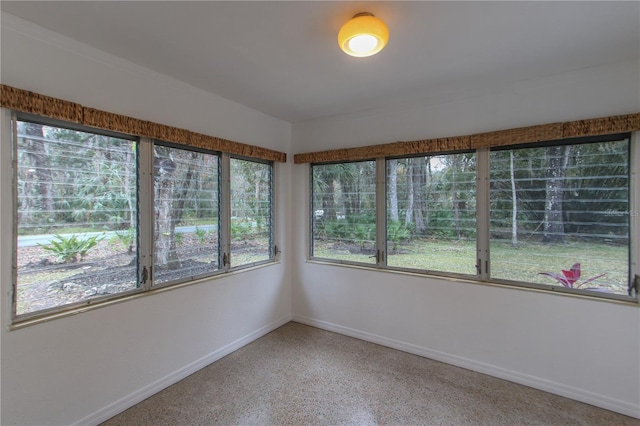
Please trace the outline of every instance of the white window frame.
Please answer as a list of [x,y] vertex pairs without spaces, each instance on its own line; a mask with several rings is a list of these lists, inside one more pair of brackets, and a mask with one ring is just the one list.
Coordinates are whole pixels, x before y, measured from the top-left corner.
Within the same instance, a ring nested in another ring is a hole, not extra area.
[[[223,175],[228,179],[229,185],[224,185],[224,189],[228,191],[228,194],[224,194],[223,200],[227,200],[227,206],[223,209],[228,216],[226,223],[229,224],[228,232],[224,241],[227,248],[226,252],[229,260],[229,270],[240,270],[274,262],[280,252],[275,240],[276,233],[275,230],[276,223],[275,208],[276,185],[274,184],[276,177],[276,168],[273,161],[257,159],[243,156],[223,154],[229,158],[222,163],[227,164],[228,174]],[[233,257],[231,251],[231,237],[230,233],[231,213],[231,172],[230,161],[234,159],[269,165],[269,198],[270,202],[269,211],[270,233],[269,242],[269,258],[264,260],[233,266]]]
[[[380,209],[376,208],[375,214],[376,220],[376,236],[375,255],[369,257],[376,257],[375,263],[368,263],[341,259],[327,258],[313,255],[313,234],[313,217],[314,213],[313,198],[313,167],[326,165],[348,163],[368,162],[373,161],[375,166],[376,178],[375,176],[376,207],[380,205],[381,193],[384,198],[385,177],[384,162],[384,158],[377,159],[366,159],[351,161],[337,162],[315,163],[310,164],[309,173],[310,178],[309,201],[310,218],[309,225],[309,240],[310,244],[308,253],[309,259],[346,265],[367,267],[380,268],[384,268],[385,262],[384,258],[386,254],[384,246],[380,244],[381,238],[381,229],[386,233],[386,225],[379,225],[386,222],[379,222],[381,215]],[[382,212],[383,217],[386,217],[386,213]]]
[[[629,283],[630,295],[615,294],[578,289],[566,288],[558,286],[497,279],[491,277],[490,234],[490,148],[481,148],[476,150],[476,220],[477,231],[476,244],[477,250],[475,275],[468,275],[435,271],[386,266],[386,163],[389,159],[405,158],[405,156],[385,158],[366,159],[350,161],[310,163],[308,173],[309,180],[308,249],[307,260],[366,268],[439,277],[444,277],[480,283],[504,285],[516,288],[541,290],[568,295],[583,296],[599,300],[619,301],[639,303],[638,294],[640,283],[640,240],[632,237],[640,233],[640,167],[640,131],[590,138],[580,138],[576,143],[600,139],[629,138],[630,151],[629,166],[629,219]],[[314,208],[313,203],[313,167],[329,164],[346,163],[359,161],[376,161],[376,235],[377,261],[375,265],[364,263],[314,256],[313,251],[314,242],[313,225]],[[574,143],[569,140],[548,141],[548,143],[569,144]],[[436,153],[441,155],[468,151]],[[536,146],[541,144],[529,144],[528,146]]]
[[[3,108],[0,138],[12,142],[1,144],[1,160],[2,180],[0,184],[3,193],[11,192],[10,202],[3,204],[1,215],[3,224],[9,222],[12,236],[11,241],[3,247],[11,252],[10,268],[11,274],[6,294],[11,294],[10,298],[2,298],[12,305],[6,310],[11,313],[10,322],[14,328],[41,322],[67,314],[74,314],[92,307],[103,306],[120,299],[152,294],[170,287],[177,287],[188,285],[223,276],[227,273],[275,263],[278,261],[280,252],[276,244],[276,175],[274,162],[250,157],[239,157],[228,154],[160,141],[156,142],[181,149],[198,151],[219,156],[219,231],[220,235],[219,254],[220,262],[225,253],[229,259],[230,219],[230,158],[236,158],[270,165],[270,243],[269,258],[262,261],[233,267],[228,262],[215,271],[200,276],[153,284],[154,246],[153,226],[154,214],[154,185],[153,148],[156,141],[148,138],[140,138],[121,133],[100,130],[59,120],[14,111]],[[17,122],[22,120],[74,130],[123,138],[137,142],[137,150],[138,236],[137,240],[138,276],[138,288],[115,294],[96,297],[78,302],[22,314],[16,314],[17,276],[17,238],[18,234],[16,165],[17,157],[17,137],[16,130]]]

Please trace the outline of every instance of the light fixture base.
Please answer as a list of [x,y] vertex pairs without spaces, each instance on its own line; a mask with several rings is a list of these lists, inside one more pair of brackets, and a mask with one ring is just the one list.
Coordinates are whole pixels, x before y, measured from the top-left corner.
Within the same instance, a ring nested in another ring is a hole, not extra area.
[[375,15],[369,12],[361,12],[354,15],[353,18],[356,18],[362,16],[375,16]]

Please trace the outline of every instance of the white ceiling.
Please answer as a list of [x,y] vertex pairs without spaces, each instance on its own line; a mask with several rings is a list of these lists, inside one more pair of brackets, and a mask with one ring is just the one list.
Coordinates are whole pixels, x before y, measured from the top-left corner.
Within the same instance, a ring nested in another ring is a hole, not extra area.
[[[503,87],[517,82],[599,65],[640,58],[640,2],[311,2],[307,1],[157,2],[22,2],[1,1],[1,10],[156,71],[289,122],[297,122],[330,116],[392,107],[407,102],[436,103]],[[340,26],[356,13],[368,10],[385,21],[390,29],[390,42],[380,54],[367,58],[352,58],[340,52],[336,39]]]

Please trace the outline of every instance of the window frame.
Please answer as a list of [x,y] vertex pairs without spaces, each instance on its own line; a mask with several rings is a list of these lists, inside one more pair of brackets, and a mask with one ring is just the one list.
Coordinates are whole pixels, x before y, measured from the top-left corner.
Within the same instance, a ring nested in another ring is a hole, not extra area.
[[[505,285],[568,294],[588,296],[598,299],[608,299],[640,303],[637,292],[637,282],[633,279],[638,273],[637,267],[634,261],[634,254],[638,250],[639,240],[634,240],[633,235],[637,235],[637,215],[630,214],[629,221],[628,268],[628,276],[627,283],[629,295],[609,293],[603,293],[577,288],[568,288],[558,285],[546,284],[504,279],[491,277],[491,259],[489,255],[489,264],[486,278],[488,282]],[[547,141],[531,144],[522,144],[488,149],[489,156],[491,151],[505,151],[532,148],[542,148],[552,146],[578,145],[602,142],[610,142],[628,139],[628,189],[629,193],[628,202],[630,213],[638,211],[634,193],[640,185],[637,181],[638,172],[636,168],[640,167],[640,162],[636,161],[639,151],[637,142],[634,143],[634,132],[628,132],[607,135],[564,139],[557,141]],[[486,240],[487,253],[490,241]],[[490,172],[487,176],[490,184]],[[487,216],[491,211],[487,210]]]
[[[139,138],[114,132],[91,128],[46,117],[42,117],[31,114],[12,111],[11,116],[10,136],[11,142],[11,168],[12,180],[11,184],[12,198],[12,256],[11,307],[12,323],[43,317],[47,317],[63,311],[77,309],[81,307],[108,302],[114,299],[128,297],[143,292],[138,276],[140,272],[136,271],[137,281],[137,288],[113,294],[101,295],[77,302],[20,314],[17,313],[18,296],[18,270],[17,266],[18,248],[18,205],[17,201],[18,193],[17,189],[18,181],[17,175],[18,171],[18,134],[17,129],[18,121],[61,128],[74,131],[87,132],[92,134],[129,140],[136,143],[136,179],[138,179],[140,163],[139,151],[140,147]],[[136,251],[136,263],[139,263],[139,253]],[[136,212],[139,216],[139,208]],[[136,202],[139,204],[138,196]],[[139,195],[139,188],[136,193]]]
[[[461,279],[478,279],[480,274],[468,274],[428,269],[412,268],[397,266],[392,266],[388,265],[388,246],[389,242],[387,237],[386,228],[388,219],[386,206],[388,190],[387,173],[387,164],[389,160],[409,159],[430,156],[430,157],[474,153],[476,158],[476,235],[478,231],[478,219],[477,215],[478,209],[477,191],[478,185],[477,173],[478,163],[478,155],[477,150],[462,150],[458,151],[449,151],[433,153],[418,154],[414,154],[403,156],[396,156],[381,158],[381,166],[384,170],[383,178],[384,182],[384,223],[384,239],[382,243],[385,251],[383,268],[394,271],[410,273],[424,274],[432,276]],[[477,265],[478,263],[476,254],[476,271],[478,271]],[[476,241],[479,239],[476,236]]]
[[[233,154],[229,154],[229,176],[229,185],[226,185],[230,195],[224,199],[229,200],[227,208],[224,209],[228,211],[229,217],[227,222],[229,226],[227,233],[227,239],[223,240],[228,248],[227,254],[229,261],[229,270],[233,271],[245,269],[267,264],[277,261],[277,257],[279,250],[275,241],[276,230],[275,201],[276,191],[275,186],[276,170],[275,164],[272,160],[257,159]],[[269,235],[269,254],[268,259],[244,264],[233,267],[233,258],[231,250],[231,234],[230,230],[231,218],[231,171],[230,163],[233,159],[269,165],[269,225],[270,232]]]
[[[338,161],[311,163],[309,168],[310,174],[309,185],[309,205],[310,217],[309,225],[310,245],[308,254],[310,260],[334,263],[351,266],[373,268],[381,268],[384,254],[381,254],[379,242],[380,231],[379,227],[380,213],[377,208],[375,209],[376,225],[376,240],[375,248],[376,254],[370,257],[376,257],[376,263],[369,263],[347,260],[322,257],[314,255],[314,243],[313,239],[314,231],[314,222],[313,218],[314,214],[313,197],[313,166],[319,166],[354,163],[374,162],[375,170],[375,185],[376,197],[375,202],[376,206],[379,204],[380,191],[379,186],[385,183],[379,179],[381,171],[380,166],[379,159],[373,158],[369,159],[362,159],[350,161]],[[386,224],[384,227],[386,233]]]
[[[317,162],[309,162],[309,186],[308,243],[307,260],[312,261],[386,271],[460,280],[473,283],[504,286],[517,289],[539,290],[579,297],[585,296],[597,300],[630,302],[636,304],[640,303],[638,293],[640,282],[638,260],[640,253],[640,240],[633,238],[640,230],[640,199],[635,195],[640,187],[640,131],[634,131],[595,136],[570,138],[496,147],[492,148],[484,147],[475,149],[424,153],[393,156],[364,160]],[[501,279],[491,277],[490,228],[490,155],[492,150],[507,150],[551,146],[585,144],[600,142],[611,142],[625,139],[629,140],[628,168],[629,172],[629,216],[628,281],[629,295],[599,292],[576,288]],[[386,235],[387,217],[387,162],[392,159],[412,158],[424,155],[429,156],[465,153],[476,153],[476,275],[422,269],[388,266],[386,257],[388,240]],[[314,166],[358,162],[360,161],[376,161],[376,245],[378,253],[378,260],[375,265],[364,263],[314,256],[314,208],[313,204],[314,192]]]
[[[2,131],[10,140],[8,151],[12,157],[5,164],[10,167],[11,217],[11,278],[10,287],[11,319],[12,329],[39,322],[126,300],[130,298],[154,294],[168,289],[181,287],[224,276],[229,273],[277,263],[280,251],[276,244],[276,170],[275,161],[230,154],[167,141],[135,136],[124,133],[100,129],[76,123],[3,108],[3,119],[9,123],[7,129]],[[94,296],[81,301],[19,314],[17,312],[18,278],[18,174],[18,141],[17,126],[19,121],[128,140],[136,143],[136,190],[137,212],[136,271],[137,288],[113,294]],[[154,284],[154,178],[153,151],[156,144],[173,148],[209,154],[218,156],[218,231],[219,237],[218,263],[221,267],[210,273]],[[222,265],[222,259],[225,253],[229,257],[230,220],[225,211],[230,211],[230,170],[229,163],[231,158],[261,163],[269,165],[269,216],[270,226],[268,259],[238,266]],[[147,280],[143,279],[146,267]]]
[[[151,202],[145,206],[148,210],[147,217],[151,217],[151,220],[143,221],[148,225],[144,230],[150,234],[142,237],[151,241],[151,249],[149,255],[150,262],[149,266],[149,290],[166,288],[216,276],[227,272],[224,267],[220,267],[214,271],[196,275],[183,277],[174,280],[166,281],[159,283],[155,283],[155,236],[154,232],[155,224],[155,187],[154,148],[157,146],[162,146],[170,148],[216,156],[218,159],[217,163],[218,183],[217,193],[218,211],[218,265],[222,264],[221,260],[222,256],[222,216],[223,195],[221,190],[223,179],[222,173],[223,153],[217,151],[207,150],[202,148],[192,147],[155,139],[146,139],[142,143],[150,143],[151,157],[146,163],[150,165],[150,169],[149,177],[150,181],[148,194],[150,195]],[[139,219],[139,224],[143,222]]]

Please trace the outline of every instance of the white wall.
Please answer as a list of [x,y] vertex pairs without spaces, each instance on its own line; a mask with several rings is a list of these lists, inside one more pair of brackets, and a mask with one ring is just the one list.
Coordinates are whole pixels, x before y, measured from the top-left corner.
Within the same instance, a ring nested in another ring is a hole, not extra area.
[[[10,307],[12,218],[10,155],[6,111],[3,111],[0,150],[0,221],[1,343],[2,425],[59,425],[79,422],[92,424],[105,419],[290,319],[291,307],[289,238],[285,223],[290,203],[290,164],[277,164],[278,245],[285,251],[280,263],[113,305],[9,332]],[[1,40],[1,79],[2,83],[102,109],[290,153],[291,125],[287,123],[116,58],[3,13]]]
[[[293,314],[295,320],[401,349],[529,385],[640,418],[640,308],[634,306],[528,290],[306,262],[308,250],[308,214],[301,211],[294,218],[294,237]],[[354,116],[346,116],[293,124],[293,145],[296,153],[407,140],[451,136],[537,124],[636,112],[640,111],[640,69],[638,61],[603,66],[517,84],[498,93],[436,105],[408,105],[393,111],[376,111]],[[293,166],[293,200],[308,200],[308,168],[307,164]],[[640,190],[636,186],[635,197],[640,200]]]
[[605,65],[539,79],[521,81],[490,94],[463,99],[453,102],[424,105],[417,103],[399,105],[391,110],[373,110],[347,116],[340,116],[294,124],[293,129],[294,152],[299,153],[410,140],[455,136],[540,124],[638,112],[640,108],[640,65],[638,61]]
[[[11,269],[11,198],[5,113],[0,144],[0,280],[2,288],[0,342],[3,425],[96,423],[289,319],[292,310],[298,320],[525,383],[628,414],[640,416],[640,309],[629,306],[522,290],[316,264],[305,262],[308,244],[306,201],[308,189],[307,165],[278,165],[278,239],[284,251],[282,263],[126,302],[9,332]],[[431,137],[458,135],[503,128],[640,111],[638,62],[609,65],[540,80],[522,82],[494,94],[438,105],[405,105],[392,111],[372,111],[358,116],[342,117],[297,124],[291,125],[155,73],[3,14],[1,82],[90,106],[291,153]]]

